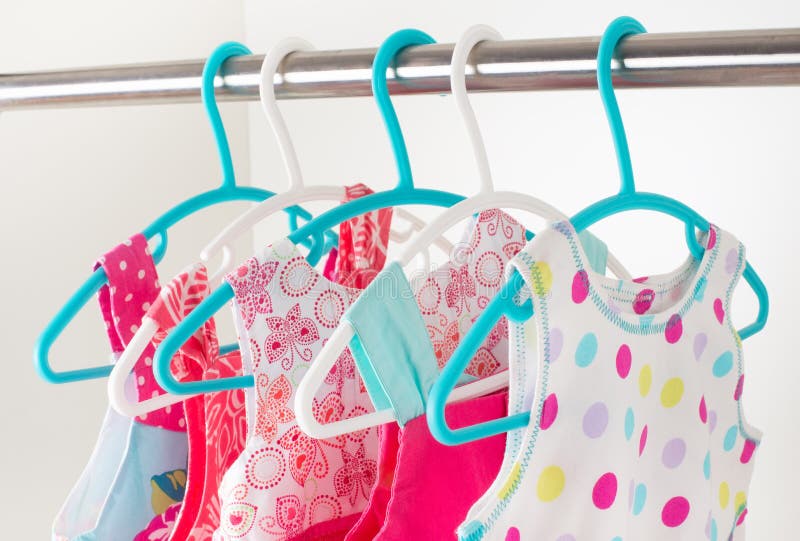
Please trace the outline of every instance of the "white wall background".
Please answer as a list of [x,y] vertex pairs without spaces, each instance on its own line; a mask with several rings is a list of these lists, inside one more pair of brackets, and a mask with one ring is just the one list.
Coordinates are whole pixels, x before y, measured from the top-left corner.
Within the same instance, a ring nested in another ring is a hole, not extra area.
[[[55,387],[38,380],[30,363],[32,344],[46,321],[87,275],[93,260],[175,203],[218,182],[218,167],[211,137],[199,105],[9,112],[0,116],[0,233],[4,249],[0,280],[0,336],[7,352],[6,384],[0,393],[0,511],[5,539],[44,539],[50,522],[89,455],[106,403],[104,380]],[[794,389],[800,373],[793,355],[792,324],[798,292],[792,218],[800,211],[794,187],[800,179],[797,151],[800,88],[629,91],[620,94],[639,187],[682,199],[746,242],[749,257],[771,290],[772,314],[767,330],[746,342],[747,367],[746,406],[750,421],[766,431],[750,495],[748,529],[752,539],[789,539],[800,477],[793,460],[800,438],[797,416],[800,400]],[[299,34],[322,48],[373,46],[397,28],[415,26],[452,43],[467,26],[480,22],[493,25],[508,38],[596,35],[617,14],[635,15],[654,32],[800,26],[800,4],[786,0],[647,3],[629,1],[529,3],[506,0],[438,3],[410,0],[392,5],[361,0],[275,2],[222,0],[120,3],[0,0],[0,72],[203,57],[219,42],[246,36],[249,47],[262,52],[281,37]],[[596,92],[478,95],[472,100],[483,128],[497,187],[530,192],[571,213],[616,190],[618,183],[612,147]],[[366,182],[379,190],[395,183],[394,165],[376,108],[370,99],[290,102],[282,105],[310,183]],[[466,193],[478,184],[468,143],[450,97],[409,97],[396,100],[418,183]],[[625,214],[595,229],[637,275],[676,267],[685,252],[680,227],[663,217]],[[275,145],[257,104],[222,106],[240,177],[280,191],[286,181]],[[107,348],[95,305],[88,307],[52,352],[58,367],[88,366],[105,360]],[[214,209],[176,230],[160,274],[168,277],[196,259],[198,249],[237,209]],[[744,324],[756,313],[751,294],[742,292],[733,317]],[[247,148],[247,107],[251,140]]]
[[[34,372],[31,359],[34,340],[54,312],[89,275],[94,260],[182,200],[219,184],[220,175],[210,130],[199,103],[194,105],[0,112],[0,236],[4,250],[0,270],[0,297],[5,308],[0,316],[0,337],[5,349],[0,408],[0,518],[3,539],[48,540],[51,521],[84,466],[94,444],[107,401],[105,380],[57,386],[44,383]],[[242,3],[226,0],[141,1],[125,3],[96,0],[77,2],[0,0],[0,72],[9,72],[204,57],[220,42],[243,37]],[[54,347],[52,361],[60,369],[107,363],[109,349],[96,302],[92,302]],[[233,204],[206,211],[174,231],[167,256],[158,271],[167,279],[198,257],[199,250],[218,228],[245,207]],[[222,105],[222,115],[229,132],[235,164],[243,181],[249,177],[246,105]]]

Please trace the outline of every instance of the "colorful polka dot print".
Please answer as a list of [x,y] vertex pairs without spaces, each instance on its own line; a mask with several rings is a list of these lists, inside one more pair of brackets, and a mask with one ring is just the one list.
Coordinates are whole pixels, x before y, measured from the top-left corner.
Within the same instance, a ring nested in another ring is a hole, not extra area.
[[630,281],[610,279],[591,270],[572,225],[562,221],[541,232],[511,262],[524,278],[534,305],[534,323],[519,327],[535,332],[510,333],[511,349],[528,349],[530,354],[510,359],[512,379],[516,362],[538,360],[536,388],[529,425],[513,466],[485,497],[487,503],[458,530],[460,540],[651,541],[693,540],[742,541],[747,512],[747,491],[761,434],[743,418],[744,381],[741,343],[728,317],[731,294],[744,269],[744,249],[731,235],[713,226],[701,239],[706,248],[701,261],[689,257],[686,263],[671,273]]

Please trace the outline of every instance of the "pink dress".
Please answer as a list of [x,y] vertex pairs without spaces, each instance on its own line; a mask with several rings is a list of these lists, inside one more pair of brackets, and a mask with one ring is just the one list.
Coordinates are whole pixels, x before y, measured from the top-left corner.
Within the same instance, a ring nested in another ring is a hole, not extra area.
[[[187,398],[183,403],[189,443],[186,494],[182,504],[176,504],[152,521],[149,526],[136,537],[135,541],[210,539],[219,521],[219,508],[216,495],[221,471],[227,468],[244,447],[245,433],[243,398],[243,391],[227,391]],[[214,320],[210,319],[184,344],[172,362],[172,373],[181,381],[194,381],[241,374],[241,357],[237,351],[220,358]],[[172,329],[186,317],[210,293],[205,265],[196,264],[174,278],[162,291],[145,316],[159,325],[152,343],[157,347]]]

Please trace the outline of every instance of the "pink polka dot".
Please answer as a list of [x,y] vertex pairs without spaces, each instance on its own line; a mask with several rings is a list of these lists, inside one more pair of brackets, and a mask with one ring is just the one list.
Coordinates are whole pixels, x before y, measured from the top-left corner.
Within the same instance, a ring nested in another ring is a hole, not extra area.
[[725,313],[722,302],[721,298],[716,298],[713,303],[713,307],[715,315],[719,323],[722,324],[724,320]]
[[743,465],[749,463],[753,455],[756,448],[755,442],[749,439],[745,439],[745,441],[742,452],[740,457],[740,461]]
[[558,402],[555,393],[551,393],[544,401],[541,416],[541,420],[540,425],[542,430],[547,430],[553,423],[557,417],[558,409]]
[[716,232],[713,226],[709,226],[708,236],[707,249],[712,249],[716,244],[717,237]]
[[745,508],[741,513],[738,519],[736,524],[737,526],[741,525],[744,521],[746,517],[747,513],[747,508]]
[[645,425],[642,430],[640,437],[639,448],[639,456],[641,456],[642,455],[645,448],[647,441],[648,431],[648,427],[649,426]]
[[507,532],[505,537],[505,541],[520,541],[521,537],[518,528],[514,527],[510,527]]
[[645,276],[641,277],[640,277],[633,279],[633,282],[638,283],[643,283],[647,281],[648,281],[649,277]]
[[616,367],[619,377],[623,379],[627,378],[631,367],[631,352],[629,347],[627,344],[623,344],[618,350],[616,358]]
[[633,308],[636,314],[641,315],[647,312],[651,307],[655,298],[655,292],[651,289],[644,289],[637,294],[633,303]]
[[734,400],[736,401],[740,400],[743,390],[744,379],[744,375],[741,375],[737,383],[734,393]]
[[701,420],[704,424],[707,423],[708,417],[707,407],[705,402],[704,395],[701,399],[699,407],[699,415]]
[[686,520],[690,510],[690,505],[687,499],[683,497],[674,497],[665,504],[662,510],[662,521],[665,526],[672,528],[679,526]]
[[594,505],[599,509],[604,510],[612,506],[615,500],[617,491],[617,478],[613,473],[609,472],[601,476],[594,485],[592,497]]
[[589,291],[588,273],[584,270],[579,270],[574,276],[572,286],[572,298],[575,303],[580,304],[587,298]]
[[673,344],[677,342],[681,337],[683,329],[682,328],[682,320],[678,314],[673,314],[668,321],[666,325],[665,332],[665,336],[668,343]]

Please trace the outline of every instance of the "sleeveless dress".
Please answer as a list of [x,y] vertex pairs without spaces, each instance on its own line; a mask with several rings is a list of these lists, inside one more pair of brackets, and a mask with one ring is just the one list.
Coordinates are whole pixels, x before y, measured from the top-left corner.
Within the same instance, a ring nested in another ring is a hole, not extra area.
[[713,225],[702,240],[706,248],[702,261],[691,258],[675,272],[631,282],[609,279],[592,271],[570,222],[558,222],[537,236],[512,262],[524,278],[534,305],[536,333],[512,333],[515,362],[532,364],[539,350],[531,420],[522,447],[499,489],[488,495],[484,507],[459,528],[460,539],[552,539],[560,541],[652,541],[743,540],[748,488],[760,432],[748,424],[742,411],[743,367],[741,343],[729,317],[731,294],[744,269],[744,248],[729,234]]

